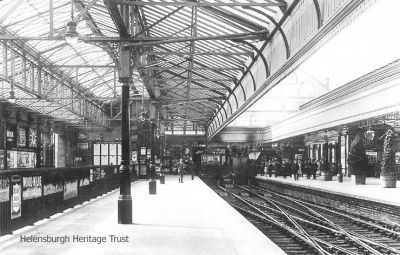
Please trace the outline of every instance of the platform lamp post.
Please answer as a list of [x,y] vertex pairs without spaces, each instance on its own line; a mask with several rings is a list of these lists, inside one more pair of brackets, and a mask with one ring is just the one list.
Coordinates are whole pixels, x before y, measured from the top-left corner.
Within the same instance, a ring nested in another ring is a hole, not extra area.
[[120,53],[120,71],[119,80],[122,84],[121,109],[121,136],[122,140],[121,143],[122,150],[120,172],[120,194],[118,198],[118,224],[132,224],[132,207],[131,188],[131,184],[129,166],[130,159],[129,155],[130,149],[129,124],[129,96],[130,82],[132,81],[130,73],[130,53],[129,49],[123,49],[121,46]]

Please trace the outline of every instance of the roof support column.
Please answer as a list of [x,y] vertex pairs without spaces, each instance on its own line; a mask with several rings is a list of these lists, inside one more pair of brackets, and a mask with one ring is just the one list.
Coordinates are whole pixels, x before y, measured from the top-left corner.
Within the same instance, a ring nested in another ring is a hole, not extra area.
[[131,80],[130,73],[130,49],[123,49],[121,46],[120,51],[120,73],[119,80],[122,84],[121,109],[121,126],[122,150],[120,172],[120,194],[118,198],[118,224],[132,224],[132,208],[131,187],[129,167],[130,142],[129,137],[129,84]]

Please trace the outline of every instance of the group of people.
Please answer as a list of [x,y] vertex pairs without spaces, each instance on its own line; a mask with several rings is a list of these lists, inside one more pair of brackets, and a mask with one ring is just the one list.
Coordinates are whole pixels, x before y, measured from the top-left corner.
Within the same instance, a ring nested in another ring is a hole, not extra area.
[[268,161],[261,175],[267,175],[272,178],[272,173],[275,173],[275,177],[281,175],[285,178],[288,176],[293,176],[297,181],[300,175],[301,177],[306,176],[308,180],[312,177],[316,180],[317,171],[321,169],[322,162],[320,160],[316,161],[315,159],[311,160],[310,159],[306,160],[296,160],[291,162],[283,160],[281,161],[276,158]]

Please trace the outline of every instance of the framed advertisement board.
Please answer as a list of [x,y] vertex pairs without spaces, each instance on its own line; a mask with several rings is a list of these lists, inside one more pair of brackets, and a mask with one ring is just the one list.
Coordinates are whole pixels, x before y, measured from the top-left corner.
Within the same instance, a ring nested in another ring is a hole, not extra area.
[[21,206],[22,196],[22,179],[20,175],[12,175],[11,178],[12,191],[11,198],[11,219],[14,219],[20,217],[22,208]]
[[23,177],[23,191],[22,196],[23,200],[33,199],[34,198],[41,197],[42,195],[42,183],[41,176],[29,176],[27,177]]

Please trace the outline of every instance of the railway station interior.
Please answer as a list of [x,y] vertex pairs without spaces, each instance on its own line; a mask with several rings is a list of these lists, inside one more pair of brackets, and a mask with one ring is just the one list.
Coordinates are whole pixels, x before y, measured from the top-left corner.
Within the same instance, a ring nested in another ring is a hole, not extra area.
[[400,1],[394,0],[5,0],[0,2],[0,254],[137,254],[141,255],[170,254],[223,254],[249,255],[264,254],[400,254],[400,36],[398,32]]

